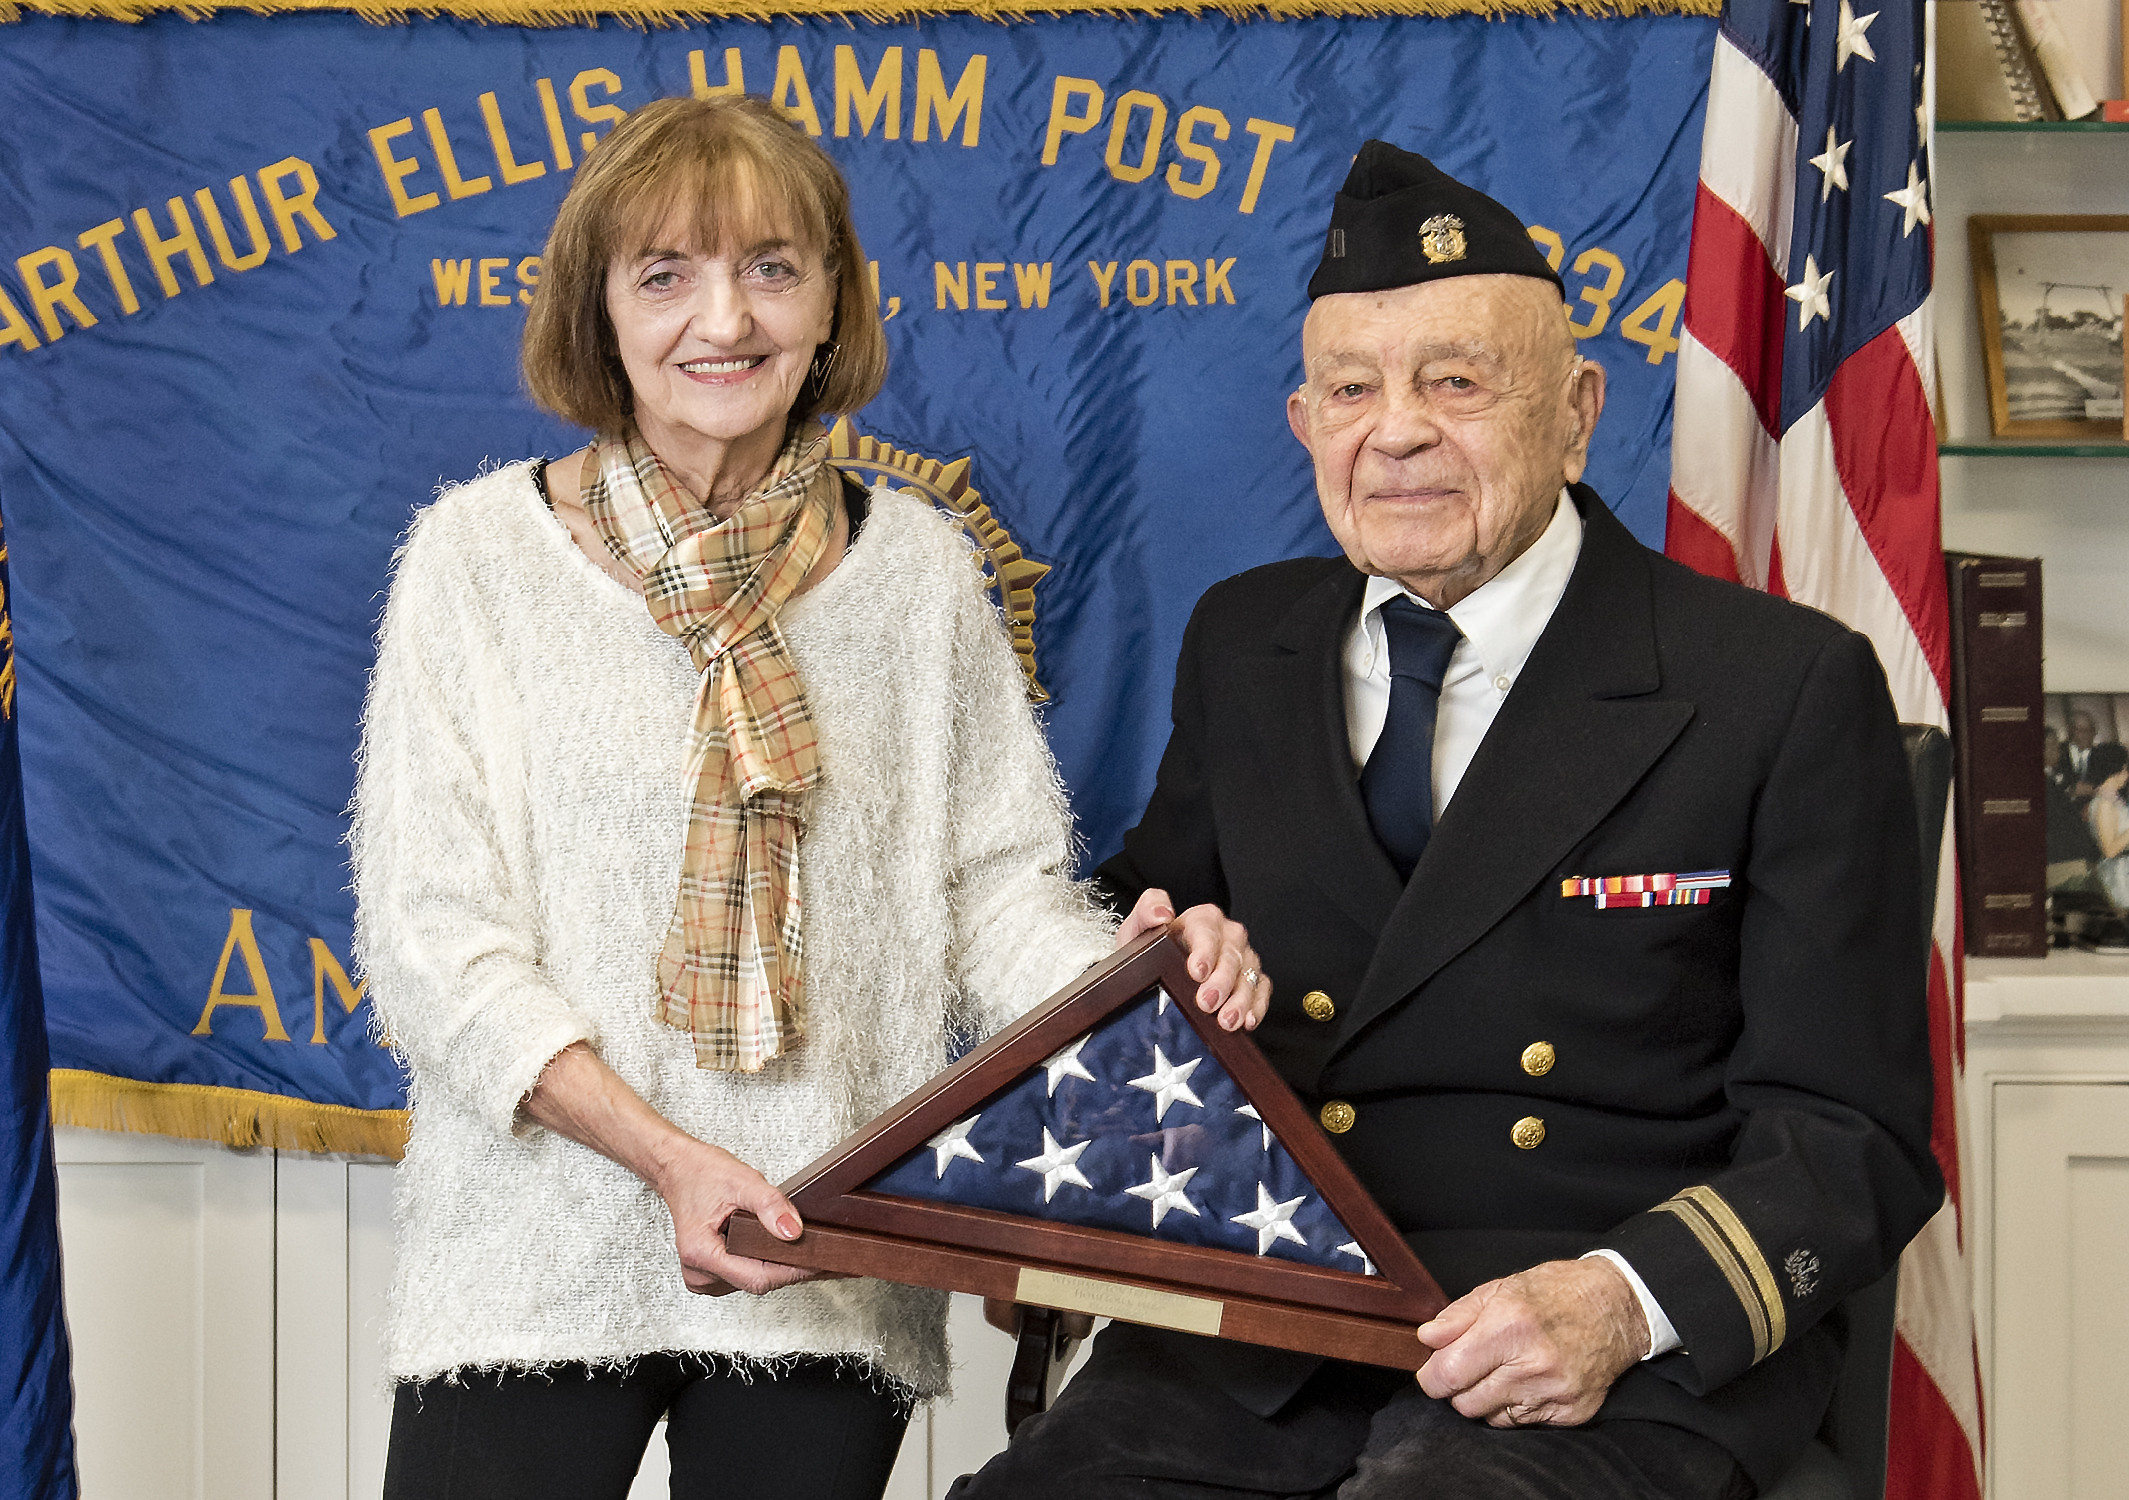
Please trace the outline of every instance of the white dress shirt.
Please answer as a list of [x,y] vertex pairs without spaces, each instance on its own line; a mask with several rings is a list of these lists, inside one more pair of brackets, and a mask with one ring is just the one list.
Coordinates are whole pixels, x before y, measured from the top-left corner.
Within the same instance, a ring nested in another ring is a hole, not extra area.
[[[1434,738],[1432,778],[1436,817],[1446,808],[1564,593],[1578,557],[1583,534],[1580,514],[1563,488],[1550,523],[1535,542],[1498,574],[1446,611],[1463,637],[1452,653],[1439,695]],[[1383,731],[1391,688],[1390,661],[1379,607],[1400,594],[1427,609],[1432,606],[1405,591],[1394,579],[1371,575],[1366,584],[1360,616],[1344,647],[1344,693],[1348,739],[1356,770],[1364,767]],[[1615,1251],[1600,1249],[1588,1253],[1614,1263],[1631,1286],[1650,1327],[1650,1358],[1682,1346],[1674,1327],[1633,1267]]]
[[[1436,817],[1447,805],[1564,592],[1579,553],[1583,527],[1578,511],[1563,489],[1552,519],[1536,541],[1501,572],[1446,611],[1463,636],[1452,654],[1441,689],[1435,728],[1433,782]],[[1348,737],[1356,769],[1365,765],[1386,721],[1391,687],[1390,662],[1379,606],[1405,592],[1394,579],[1376,576],[1368,578],[1360,617],[1345,643],[1345,700]],[[1409,595],[1424,609],[1433,606]]]

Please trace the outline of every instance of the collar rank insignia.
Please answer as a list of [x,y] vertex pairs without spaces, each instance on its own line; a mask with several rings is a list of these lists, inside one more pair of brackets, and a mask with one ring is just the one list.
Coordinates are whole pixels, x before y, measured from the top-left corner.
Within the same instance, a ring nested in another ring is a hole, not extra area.
[[1456,215],[1444,213],[1428,218],[1420,228],[1421,247],[1431,265],[1459,261],[1465,258],[1467,251],[1463,220]]
[[1728,870],[1710,870],[1697,872],[1663,873],[1602,877],[1567,877],[1561,883],[1562,898],[1593,897],[1598,909],[1709,904],[1712,890],[1728,887],[1733,881]]

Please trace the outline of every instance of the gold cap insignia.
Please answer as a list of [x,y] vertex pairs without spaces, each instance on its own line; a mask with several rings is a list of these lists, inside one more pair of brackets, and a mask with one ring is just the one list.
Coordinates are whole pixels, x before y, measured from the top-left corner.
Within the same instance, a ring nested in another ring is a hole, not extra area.
[[1440,214],[1426,220],[1420,230],[1421,245],[1430,265],[1460,261],[1467,255],[1463,221],[1454,214]]

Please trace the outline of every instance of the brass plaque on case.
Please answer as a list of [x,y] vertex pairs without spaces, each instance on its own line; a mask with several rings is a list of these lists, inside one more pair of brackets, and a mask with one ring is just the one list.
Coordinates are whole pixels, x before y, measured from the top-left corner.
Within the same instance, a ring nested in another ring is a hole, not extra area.
[[1022,1304],[1120,1318],[1131,1322],[1210,1336],[1219,1335],[1225,1305],[1220,1301],[1024,1267],[1019,1272],[1015,1301]]

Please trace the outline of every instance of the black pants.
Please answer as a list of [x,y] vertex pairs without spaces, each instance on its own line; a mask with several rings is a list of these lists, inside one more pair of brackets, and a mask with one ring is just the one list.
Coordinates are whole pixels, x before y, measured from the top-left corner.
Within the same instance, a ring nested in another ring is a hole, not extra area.
[[895,1398],[868,1385],[864,1373],[838,1361],[807,1358],[775,1377],[742,1373],[712,1358],[657,1354],[638,1358],[625,1374],[568,1364],[531,1374],[462,1372],[460,1382],[403,1383],[397,1387],[383,1497],[393,1500],[625,1500],[658,1419],[666,1417],[673,1500],[719,1500],[784,1495],[833,1500],[878,1500],[890,1476],[910,1414]]
[[1245,1409],[1145,1331],[1114,1323],[1096,1341],[1088,1361],[1050,1411],[1022,1426],[1008,1450],[949,1490],[950,1500],[1391,1500],[1745,1500],[1753,1487],[1724,1449],[1694,1434],[1651,1422],[1625,1421],[1566,1428],[1493,1429],[1425,1396],[1408,1374],[1327,1363],[1285,1407],[1265,1418]]

